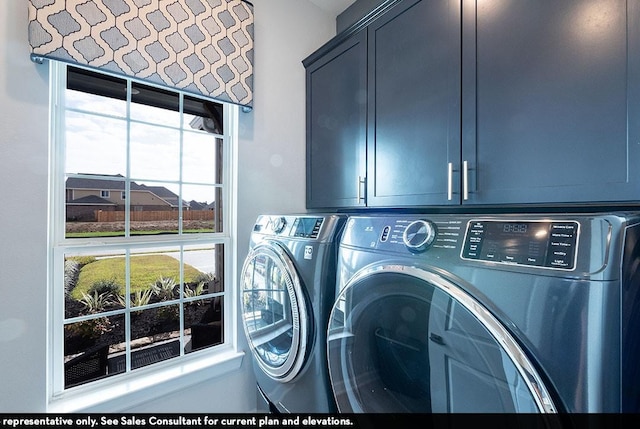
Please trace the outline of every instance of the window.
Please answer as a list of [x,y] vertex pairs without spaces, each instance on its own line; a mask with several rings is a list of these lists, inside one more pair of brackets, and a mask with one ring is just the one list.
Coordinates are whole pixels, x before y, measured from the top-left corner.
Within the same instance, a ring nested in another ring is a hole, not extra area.
[[233,317],[232,296],[225,273],[230,271],[231,218],[229,209],[231,172],[230,141],[233,137],[233,120],[237,108],[127,79],[52,62],[52,185],[51,192],[52,318],[53,394],[106,379],[125,378],[144,368],[177,363],[196,353],[215,353],[230,344],[231,325],[224,322]]

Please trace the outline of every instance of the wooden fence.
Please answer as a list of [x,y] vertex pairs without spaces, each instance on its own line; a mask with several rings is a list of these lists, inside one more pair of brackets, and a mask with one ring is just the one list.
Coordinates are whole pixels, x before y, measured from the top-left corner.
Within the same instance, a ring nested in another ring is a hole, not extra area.
[[[165,211],[132,211],[130,214],[130,221],[169,221],[173,220],[177,221],[179,212],[175,211],[163,210]],[[95,213],[95,218],[97,222],[124,222],[125,211],[101,211],[97,210]],[[214,216],[215,212],[212,210],[192,210],[183,212],[183,220],[201,220],[210,221],[214,220]]]

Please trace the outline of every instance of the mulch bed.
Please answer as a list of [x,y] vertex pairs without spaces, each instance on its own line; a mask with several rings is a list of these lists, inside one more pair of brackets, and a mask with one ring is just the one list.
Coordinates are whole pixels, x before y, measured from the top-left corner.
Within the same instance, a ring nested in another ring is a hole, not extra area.
[[[170,337],[179,331],[179,319],[177,315],[177,303],[168,307],[157,307],[132,313],[131,336],[132,340],[147,338],[154,340],[162,340]],[[113,316],[109,316],[106,328],[102,333],[92,330],[88,327],[80,333],[65,329],[65,356],[78,354],[89,348],[98,344],[107,344],[114,346],[125,341],[125,320],[123,314]],[[215,317],[212,305],[207,305],[212,299],[206,299],[198,304],[192,303],[185,306],[184,315],[185,319],[184,324],[186,330],[195,323],[205,323],[213,321]],[[65,317],[72,317],[81,314],[84,308],[83,304],[71,298],[65,298]]]

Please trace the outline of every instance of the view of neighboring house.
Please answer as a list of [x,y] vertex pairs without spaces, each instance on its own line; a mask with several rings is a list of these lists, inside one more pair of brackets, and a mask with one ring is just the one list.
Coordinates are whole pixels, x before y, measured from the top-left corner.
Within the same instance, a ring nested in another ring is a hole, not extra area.
[[[179,206],[179,199],[177,194],[162,186],[149,186],[132,182],[130,186],[130,196],[126,194],[124,176],[118,174],[109,176],[114,179],[94,178],[81,178],[71,177],[66,180],[66,216],[68,221],[95,221],[97,211],[124,211],[126,199],[130,197],[131,211],[166,211],[177,210]],[[193,201],[189,202],[183,201],[184,210],[210,210],[210,205]]]

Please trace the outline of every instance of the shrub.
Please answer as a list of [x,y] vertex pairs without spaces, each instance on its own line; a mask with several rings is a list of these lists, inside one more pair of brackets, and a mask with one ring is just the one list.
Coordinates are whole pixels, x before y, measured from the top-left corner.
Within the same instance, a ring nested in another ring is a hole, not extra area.
[[203,291],[212,292],[219,292],[219,286],[221,285],[216,285],[217,281],[215,274],[210,272],[208,273],[201,272],[193,278],[193,283],[203,283]]
[[151,285],[151,289],[158,299],[162,301],[166,300],[170,300],[174,298],[174,293],[176,285],[176,281],[170,277],[160,277]]
[[193,289],[189,286],[185,285],[184,292],[184,296],[187,298],[193,297],[201,295],[204,291],[205,282],[204,281],[200,281]]
[[[150,302],[153,292],[150,288],[145,290],[139,290],[135,292],[130,295],[130,307],[138,307],[146,305]],[[123,307],[127,305],[126,304],[124,297],[118,295],[118,301]]]
[[99,317],[99,318],[87,320],[68,325],[64,328],[72,335],[78,335],[85,338],[96,339],[100,338],[104,333],[109,332],[113,329],[110,321],[107,317]]
[[81,267],[82,266],[78,261],[71,259],[66,259],[64,266],[64,288],[65,296],[69,294],[75,287]]
[[210,272],[209,273],[201,272],[194,277],[193,281],[196,282],[202,282],[206,283],[207,282],[214,281],[215,279],[215,274]]
[[114,304],[113,298],[113,294],[107,292],[99,294],[97,290],[91,294],[83,293],[82,297],[79,301],[85,306],[85,310],[90,314],[96,314],[104,311],[108,307]]
[[89,289],[88,293],[91,294],[98,293],[99,295],[104,294],[110,294],[115,297],[120,295],[120,290],[123,289],[117,282],[114,277],[111,279],[101,279],[93,283]]

